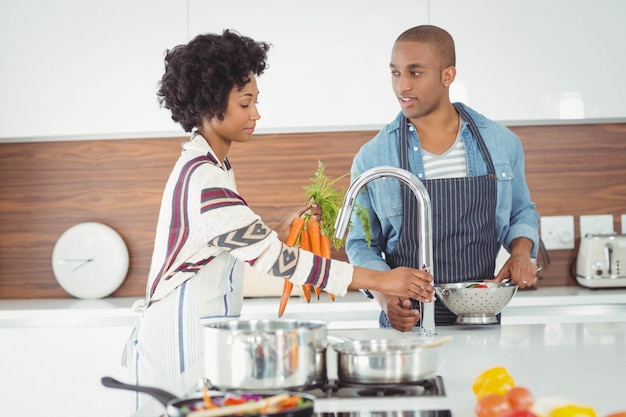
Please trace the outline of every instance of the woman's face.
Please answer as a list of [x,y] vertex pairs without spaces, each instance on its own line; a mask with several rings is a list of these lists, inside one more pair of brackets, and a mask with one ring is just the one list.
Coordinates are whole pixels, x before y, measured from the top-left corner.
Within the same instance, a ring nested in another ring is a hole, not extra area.
[[[225,143],[238,142],[246,142],[250,141],[256,126],[256,121],[260,119],[260,115],[257,109],[257,101],[259,93],[255,77],[251,73],[250,80],[241,90],[235,86],[229,96],[227,107],[222,121],[217,118],[209,120],[205,120],[203,124],[208,135],[207,139],[211,142],[217,141]],[[212,146],[217,143],[211,143]]]

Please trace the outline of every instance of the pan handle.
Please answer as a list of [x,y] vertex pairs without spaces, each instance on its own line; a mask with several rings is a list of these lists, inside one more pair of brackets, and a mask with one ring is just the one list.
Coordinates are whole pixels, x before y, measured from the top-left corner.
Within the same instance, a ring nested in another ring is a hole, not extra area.
[[169,402],[178,399],[175,395],[159,388],[146,386],[136,385],[127,384],[119,381],[111,377],[106,376],[101,378],[101,383],[105,386],[111,388],[134,391],[144,393],[149,395],[159,401],[162,405],[167,406]]

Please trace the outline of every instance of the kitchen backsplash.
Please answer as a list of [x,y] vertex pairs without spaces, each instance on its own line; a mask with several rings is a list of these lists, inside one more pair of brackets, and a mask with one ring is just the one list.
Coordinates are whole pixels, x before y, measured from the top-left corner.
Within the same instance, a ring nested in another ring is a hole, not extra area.
[[[0,299],[65,298],[69,296],[57,283],[52,272],[51,257],[54,245],[61,233],[74,224],[87,221],[98,221],[111,226],[123,237],[130,251],[130,266],[127,278],[113,296],[140,296],[144,294],[162,190],[185,136],[177,138],[160,138],[11,143],[0,144],[0,282]],[[621,230],[620,216],[626,213],[626,123],[599,123],[593,124],[522,126],[511,127],[520,137],[525,148],[527,180],[538,211],[545,216],[564,215],[613,214],[616,232]],[[237,180],[239,191],[253,209],[272,227],[290,210],[303,204],[305,196],[302,186],[309,184],[319,161],[324,162],[328,176],[337,177],[348,172],[356,150],[377,132],[371,131],[258,135],[248,144],[234,144],[229,155]],[[550,265],[541,272],[540,286],[578,285],[570,275],[570,268],[576,257],[579,239],[578,220],[575,223],[576,245],[574,249],[549,251]],[[336,258],[345,259],[344,252],[335,252]],[[340,185],[347,186],[347,179]]]

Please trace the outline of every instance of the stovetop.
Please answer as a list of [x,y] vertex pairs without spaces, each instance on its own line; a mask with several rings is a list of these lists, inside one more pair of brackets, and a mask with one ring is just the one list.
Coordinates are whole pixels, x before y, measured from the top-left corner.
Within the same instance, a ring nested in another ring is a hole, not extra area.
[[397,384],[357,384],[347,383],[335,380],[331,380],[319,387],[303,388],[301,392],[307,393],[317,398],[333,398],[386,397],[420,397],[445,396],[445,392],[442,376],[435,376],[435,377],[417,381]]
[[[335,380],[331,380],[319,387],[302,389],[301,391],[316,397],[316,411],[313,417],[452,417],[451,410],[425,409],[409,405],[419,398],[425,399],[430,398],[434,399],[445,397],[445,390],[442,376],[436,376],[431,378],[413,382],[398,384],[350,384]],[[360,407],[354,407],[344,403],[347,402],[359,401]],[[363,406],[365,401],[370,403],[366,411]]]
[[[442,406],[441,401],[445,401],[446,394],[442,376],[434,376],[434,377],[412,382],[397,384],[351,384],[333,379],[312,386],[289,388],[288,391],[306,394],[315,397],[315,411],[313,417],[452,417],[451,411]],[[265,394],[268,390],[262,390]]]

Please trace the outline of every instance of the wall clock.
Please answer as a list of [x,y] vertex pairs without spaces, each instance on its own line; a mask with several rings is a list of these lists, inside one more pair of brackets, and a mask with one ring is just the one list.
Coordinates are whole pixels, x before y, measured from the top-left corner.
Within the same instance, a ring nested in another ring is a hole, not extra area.
[[129,255],[127,247],[120,235],[112,228],[104,224],[95,222],[87,222],[77,224],[69,228],[60,236],[55,245],[52,256],[52,266],[55,277],[63,289],[74,297],[84,299],[96,299],[106,297],[115,291],[123,282],[127,274],[129,266]]

